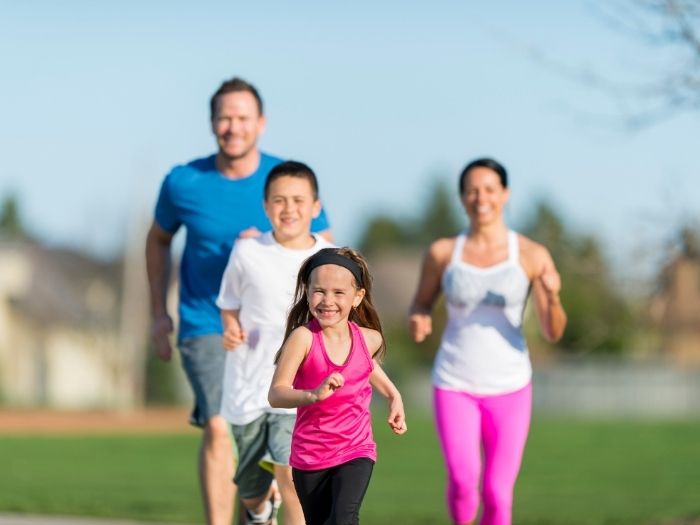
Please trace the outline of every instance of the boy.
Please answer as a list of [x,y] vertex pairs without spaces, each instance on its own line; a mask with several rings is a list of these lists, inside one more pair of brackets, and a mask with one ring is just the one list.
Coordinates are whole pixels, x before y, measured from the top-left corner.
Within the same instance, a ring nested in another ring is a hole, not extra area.
[[239,455],[238,467],[234,478],[247,513],[248,523],[270,524],[275,513],[268,499],[273,474],[262,465],[271,466],[285,506],[286,525],[303,525],[304,517],[293,485],[289,463],[292,431],[296,415],[294,409],[272,409],[267,400],[267,394],[274,371],[274,357],[283,341],[287,312],[293,301],[297,273],[303,261],[321,249],[332,246],[328,241],[310,231],[311,222],[321,211],[317,180],[312,170],[301,162],[287,161],[273,168],[267,178],[264,191],[264,209],[272,225],[272,231],[255,238],[237,240],[224,273],[217,304],[221,310],[224,331],[223,344],[228,353],[226,357],[222,414],[231,424]]

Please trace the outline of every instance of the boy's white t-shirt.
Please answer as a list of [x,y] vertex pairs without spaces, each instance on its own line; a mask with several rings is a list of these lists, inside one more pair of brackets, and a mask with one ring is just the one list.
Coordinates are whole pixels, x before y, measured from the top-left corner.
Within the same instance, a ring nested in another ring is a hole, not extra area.
[[239,425],[248,424],[265,413],[295,413],[296,409],[278,409],[270,407],[267,397],[275,367],[273,360],[283,341],[288,312],[292,305],[298,272],[304,260],[323,248],[335,246],[314,233],[315,243],[310,249],[298,250],[285,248],[276,242],[271,231],[255,238],[240,239],[235,242],[224,274],[216,303],[221,309],[240,310],[239,319],[242,328],[247,334],[247,341],[232,351],[227,351],[224,374],[221,415],[232,424]]

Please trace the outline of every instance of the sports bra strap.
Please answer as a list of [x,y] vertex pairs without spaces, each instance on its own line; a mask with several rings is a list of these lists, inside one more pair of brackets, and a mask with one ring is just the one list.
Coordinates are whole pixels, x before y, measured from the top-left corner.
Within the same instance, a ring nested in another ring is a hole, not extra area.
[[462,259],[462,255],[464,246],[466,239],[466,232],[462,232],[455,237],[455,243],[451,259],[451,263],[454,264],[459,263]]
[[519,262],[519,244],[518,235],[514,230],[509,230],[508,235],[508,259],[510,262],[518,264]]

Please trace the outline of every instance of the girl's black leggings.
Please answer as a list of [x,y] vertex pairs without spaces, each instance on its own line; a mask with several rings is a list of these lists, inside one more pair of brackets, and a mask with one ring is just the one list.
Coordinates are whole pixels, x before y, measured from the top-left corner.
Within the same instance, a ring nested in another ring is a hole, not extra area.
[[357,458],[346,463],[326,469],[312,471],[292,469],[294,485],[301,504],[307,525],[359,525],[359,510],[369,484],[374,464],[370,458]]

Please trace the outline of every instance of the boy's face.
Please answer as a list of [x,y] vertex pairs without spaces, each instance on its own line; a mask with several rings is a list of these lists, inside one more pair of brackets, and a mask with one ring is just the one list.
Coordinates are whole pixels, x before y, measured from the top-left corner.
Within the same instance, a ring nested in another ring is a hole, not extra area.
[[311,222],[320,212],[321,204],[314,196],[311,184],[306,178],[287,176],[282,176],[273,181],[269,187],[268,195],[264,203],[265,211],[272,225],[276,241],[282,244],[288,244],[293,248],[296,241],[302,244],[308,242]]

